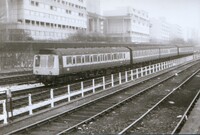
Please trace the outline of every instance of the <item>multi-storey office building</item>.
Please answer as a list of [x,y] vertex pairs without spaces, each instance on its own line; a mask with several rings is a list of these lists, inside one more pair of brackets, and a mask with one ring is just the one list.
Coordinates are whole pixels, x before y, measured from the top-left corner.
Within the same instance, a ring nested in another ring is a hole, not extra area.
[[106,17],[105,24],[106,28],[105,29],[105,33],[112,37],[117,39],[118,40],[126,41],[131,42],[149,42],[149,17],[147,12],[141,10],[137,10],[133,8],[129,7],[124,7],[126,8],[120,8],[115,10],[109,11],[104,11],[104,16]]
[[176,24],[171,24],[170,29],[170,40],[181,39],[183,39],[183,34],[182,27]]
[[161,18],[157,19],[154,18],[150,19],[151,24],[150,31],[150,38],[152,42],[157,42],[168,43],[170,40],[170,28],[171,28],[169,23],[164,19],[166,18]]
[[104,22],[105,18],[101,15],[101,0],[87,0],[87,4],[88,20],[88,26],[87,28],[89,29],[87,29],[89,33],[99,33],[103,34],[104,32]]
[[74,33],[80,30],[86,31],[87,25],[86,0],[1,0],[0,5],[3,15],[1,23],[6,25],[6,27],[0,27],[1,30],[8,32],[7,38],[9,34],[9,40],[12,40],[12,38],[18,38],[21,33],[27,35],[21,37],[23,38],[27,36],[34,39],[39,40],[56,40],[63,39],[67,38],[70,34]]

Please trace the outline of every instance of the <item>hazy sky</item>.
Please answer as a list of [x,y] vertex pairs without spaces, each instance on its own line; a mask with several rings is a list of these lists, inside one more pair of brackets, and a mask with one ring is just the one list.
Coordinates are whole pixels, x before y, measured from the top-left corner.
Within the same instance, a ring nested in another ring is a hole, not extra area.
[[164,16],[168,22],[174,24],[178,24],[183,27],[184,27],[184,29],[188,27],[198,29],[200,34],[200,0],[101,0],[102,4],[102,8],[106,10],[113,9],[119,7],[125,6],[129,6],[133,7],[137,9],[144,10],[148,12],[150,17],[156,17],[156,18]]

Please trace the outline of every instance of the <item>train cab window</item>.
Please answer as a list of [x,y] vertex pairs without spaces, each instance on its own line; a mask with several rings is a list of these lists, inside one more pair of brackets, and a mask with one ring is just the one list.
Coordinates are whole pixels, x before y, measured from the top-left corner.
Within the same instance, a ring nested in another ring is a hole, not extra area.
[[76,64],[76,56],[75,56],[73,57],[72,58],[72,64]]
[[49,56],[48,59],[48,67],[54,67],[54,56]]
[[88,63],[89,61],[89,56],[85,56],[85,62]]
[[76,60],[77,64],[79,64],[81,63],[81,56],[77,56],[76,59],[77,57],[77,62]]
[[39,67],[40,65],[40,56],[36,56],[35,61],[35,67]]
[[67,65],[73,64],[72,63],[72,58],[71,57],[67,57],[66,59],[67,61]]

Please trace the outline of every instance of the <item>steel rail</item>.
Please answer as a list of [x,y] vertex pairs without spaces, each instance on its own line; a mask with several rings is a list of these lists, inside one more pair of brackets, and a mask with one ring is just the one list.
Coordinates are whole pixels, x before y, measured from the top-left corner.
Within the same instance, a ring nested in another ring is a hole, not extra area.
[[[38,121],[35,123],[28,125],[25,127],[23,127],[14,131],[12,131],[9,133],[7,134],[11,134],[22,131],[23,130],[25,130],[39,124],[40,123],[42,123],[51,119],[53,119],[60,116],[61,115],[65,114],[66,113],[71,112],[75,109],[71,109],[70,110],[62,112],[58,114],[44,119],[40,121]],[[75,108],[77,110],[78,108],[82,108],[82,107],[102,99],[103,98],[104,98],[117,93],[123,90],[124,89],[131,87],[132,86],[125,86],[125,88],[121,88],[116,91],[112,92],[109,94],[104,95],[104,97],[100,97],[96,99],[92,100],[89,102],[85,103],[82,105],[80,105]],[[163,73],[162,73],[158,75],[148,78],[148,77],[143,80],[145,81],[151,79],[149,78],[154,78],[161,75],[167,73],[165,72]],[[196,64],[198,63],[196,62],[194,63],[190,65],[188,65],[190,66],[186,68],[181,71],[177,72],[179,73],[182,72],[187,69],[195,65]],[[175,70],[173,69],[179,68],[184,66],[186,65],[181,65],[178,67],[174,67],[169,70],[170,71]],[[162,82],[170,78],[169,76],[167,79],[166,78],[162,81],[161,81],[156,84],[154,84],[155,86]],[[175,74],[171,75],[171,77],[175,76],[173,75]],[[137,93],[139,94],[143,93],[141,92]],[[154,86],[151,86],[147,88],[153,87]],[[82,122],[85,123],[86,123],[86,121]],[[62,134],[63,132],[64,131],[60,132]],[[69,129],[65,130],[66,131]],[[135,96],[137,96],[136,94]],[[117,104],[116,106],[118,106]],[[92,119],[94,119],[93,117]]]
[[[175,76],[176,75],[172,75],[168,77],[148,87],[133,95],[127,98],[112,106],[108,108],[93,116],[73,126],[69,128],[58,133],[57,135],[60,135],[70,131],[85,123],[87,123],[93,119],[94,119],[99,116],[105,113],[110,111],[111,110],[112,110],[117,107],[132,99],[137,96],[138,96],[143,93],[154,87],[155,87],[161,83]],[[181,71],[180,71],[176,73],[180,73],[184,71],[189,68],[191,67],[189,67]]]
[[130,125],[125,128],[120,132],[117,134],[121,135],[124,134],[137,123],[140,121],[148,114],[154,109],[167,98],[173,93],[187,82],[195,75],[200,71],[200,69],[199,69],[189,77],[178,86],[175,88],[168,94],[158,102],[150,109],[136,120],[130,124]]
[[182,117],[174,129],[171,133],[172,134],[178,133],[178,131],[182,126],[182,124],[186,121],[187,117],[187,116],[190,112],[192,110],[193,106],[198,99],[198,98],[200,95],[200,90],[199,90],[195,97],[194,97],[192,101],[188,107],[185,112],[182,116]]

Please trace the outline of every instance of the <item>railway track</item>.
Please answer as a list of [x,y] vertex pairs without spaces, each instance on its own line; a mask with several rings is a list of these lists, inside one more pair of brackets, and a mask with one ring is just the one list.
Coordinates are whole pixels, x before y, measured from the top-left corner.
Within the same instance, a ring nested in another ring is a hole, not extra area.
[[[168,94],[160,100],[153,106],[140,117],[132,122],[132,123],[122,130],[119,134],[128,134],[135,133],[139,134],[146,133],[166,133],[171,134],[178,133],[180,130],[182,126],[184,120],[187,119],[187,115],[189,111],[197,100],[199,98],[200,94],[199,86],[198,85],[199,79],[195,78],[196,74],[200,74],[199,72],[200,70],[198,70],[194,73],[187,79],[177,87],[174,89]],[[187,90],[192,87],[191,86],[191,85],[195,88],[191,89],[189,89],[193,91],[192,92]],[[189,85],[187,82],[190,81]]]
[[[146,81],[144,87],[144,83],[141,83],[136,86],[134,86],[134,90],[133,91],[133,87],[127,86],[125,91],[125,87],[120,86],[120,87],[117,93],[114,93],[110,95],[103,98],[99,98],[98,100],[91,101],[90,104],[84,105],[86,106],[81,106],[75,110],[72,110],[68,112],[64,112],[53,117],[47,118],[48,119],[42,121],[38,121],[35,125],[28,126],[23,129],[13,131],[12,133],[29,134],[61,134],[71,131],[74,129],[78,128],[79,130],[80,125],[84,124],[96,119],[100,116],[105,116],[105,114],[113,111],[113,109],[117,108],[122,105],[126,104],[126,103],[131,101],[135,98],[144,93],[146,93],[146,91],[155,87],[159,87],[160,84],[167,80],[171,78],[176,78],[177,72],[182,72],[188,69],[191,65],[192,64],[185,66],[184,66],[175,71],[173,71],[166,73],[165,74],[150,80]],[[185,72],[187,75],[191,73]],[[194,68],[198,68],[195,66],[191,67]],[[129,88],[127,90],[127,87],[131,87]],[[166,93],[170,91],[165,91]]]
[[17,84],[30,82],[35,80],[35,76],[31,73],[27,73],[29,74],[18,74],[0,77],[0,86],[3,86],[11,84]]

